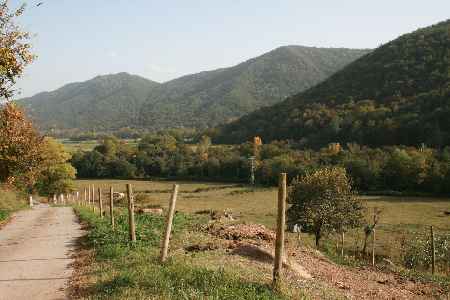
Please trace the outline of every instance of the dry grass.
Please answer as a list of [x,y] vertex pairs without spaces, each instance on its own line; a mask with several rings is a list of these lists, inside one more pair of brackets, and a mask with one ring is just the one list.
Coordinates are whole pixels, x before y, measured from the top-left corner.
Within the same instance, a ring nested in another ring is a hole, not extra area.
[[0,226],[7,220],[11,213],[15,211],[25,207],[26,205],[26,199],[17,193],[13,191],[11,191],[5,188],[0,185]]
[[[371,219],[371,215],[374,207],[382,210],[380,217],[380,223],[377,229],[377,235],[376,252],[380,255],[396,258],[401,251],[402,240],[409,238],[417,232],[428,232],[430,224],[434,226],[437,233],[450,230],[450,218],[442,212],[450,210],[450,198],[427,198],[411,197],[373,196],[371,197],[362,197],[366,210],[367,221]],[[178,182],[180,186],[180,192],[176,210],[192,213],[203,210],[231,211],[238,221],[262,224],[270,228],[274,228],[276,220],[276,210],[277,192],[276,188],[253,188],[234,184],[194,182]],[[142,200],[136,204],[139,208],[156,205],[160,205],[164,208],[168,207],[171,189],[174,182],[168,181],[110,180],[79,180],[76,185],[81,188],[91,184],[109,191],[109,186],[113,186],[116,191],[124,192],[126,183],[131,183],[136,193],[143,195],[137,198]],[[346,249],[352,251],[362,248],[364,235],[362,229],[348,233],[346,240]],[[302,243],[312,247],[313,243],[311,236],[301,234]],[[336,237],[329,235],[328,240],[332,246]],[[290,234],[290,239],[297,239],[296,235]]]

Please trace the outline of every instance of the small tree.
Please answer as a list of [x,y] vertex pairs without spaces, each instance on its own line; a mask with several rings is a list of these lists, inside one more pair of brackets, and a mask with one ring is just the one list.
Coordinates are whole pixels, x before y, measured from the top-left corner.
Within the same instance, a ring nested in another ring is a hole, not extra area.
[[316,246],[318,247],[321,237],[326,233],[333,231],[342,232],[360,225],[363,218],[361,202],[356,198],[347,175],[345,169],[341,168],[324,168],[299,178],[295,179],[289,189],[288,202],[293,205],[287,211],[288,223],[291,225],[297,224],[301,226],[303,232],[314,233]]
[[50,196],[62,193],[66,193],[72,191],[74,188],[73,183],[73,179],[75,179],[76,171],[68,161],[72,157],[69,153],[65,151],[64,146],[51,138],[45,138],[43,142],[42,155],[43,160],[41,164],[41,171],[35,186],[41,195]]

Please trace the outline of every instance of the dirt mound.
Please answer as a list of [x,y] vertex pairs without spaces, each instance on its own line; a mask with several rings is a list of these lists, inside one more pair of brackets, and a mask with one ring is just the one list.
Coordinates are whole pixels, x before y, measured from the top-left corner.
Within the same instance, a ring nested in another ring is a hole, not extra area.
[[264,225],[252,224],[228,224],[212,223],[208,226],[207,231],[214,236],[228,240],[240,241],[245,240],[261,240],[270,242],[275,240],[275,233],[271,230],[267,229]]
[[[241,243],[236,246],[232,252],[232,254],[246,257],[263,263],[273,264],[274,258],[274,254],[273,250],[251,244],[245,243]],[[293,260],[287,259],[283,256],[283,266],[289,269],[294,272],[299,276],[304,279],[312,279],[312,277],[303,267]]]

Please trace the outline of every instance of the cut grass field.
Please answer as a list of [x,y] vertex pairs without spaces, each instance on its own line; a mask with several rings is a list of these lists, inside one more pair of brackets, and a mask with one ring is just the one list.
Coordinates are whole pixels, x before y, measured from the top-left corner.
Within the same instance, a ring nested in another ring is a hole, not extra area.
[[[92,151],[95,147],[99,145],[99,141],[97,140],[77,141],[73,141],[66,139],[58,139],[58,142],[62,143],[67,151],[71,153],[74,153],[80,151]],[[124,142],[133,146],[137,146],[137,144],[136,140],[132,139],[122,139]]]
[[[450,217],[443,212],[450,210],[450,198],[442,198],[398,197],[384,196],[361,197],[366,210],[366,218],[370,221],[374,207],[381,210],[380,222],[377,228],[375,249],[378,256],[383,257],[388,257],[398,262],[403,241],[414,236],[418,233],[428,233],[430,224],[434,226],[437,235],[441,233],[450,231]],[[276,210],[277,192],[276,188],[254,188],[242,185],[221,183],[187,182],[178,182],[181,187],[176,209],[183,212],[192,213],[204,210],[228,211],[232,213],[234,217],[243,222],[262,224],[270,228],[274,228],[276,219]],[[125,192],[125,183],[131,183],[137,195],[137,207],[161,206],[167,208],[173,181],[113,180],[78,180],[76,183],[80,190],[90,184],[103,188],[105,192],[109,190],[109,186],[113,186],[115,191]],[[364,237],[363,229],[359,229],[348,233],[346,237],[346,251],[361,250]],[[302,233],[300,237],[303,244],[312,247],[314,242],[311,236]],[[334,246],[337,236],[328,236],[324,244],[329,247]],[[288,234],[290,239],[297,239],[296,234]]]

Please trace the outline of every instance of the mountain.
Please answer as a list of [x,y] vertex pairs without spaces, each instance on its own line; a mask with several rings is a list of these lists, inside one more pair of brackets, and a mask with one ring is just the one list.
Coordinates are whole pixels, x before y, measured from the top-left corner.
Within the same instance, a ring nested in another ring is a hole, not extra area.
[[183,127],[203,128],[230,121],[259,108],[280,102],[288,96],[304,90],[322,81],[346,65],[369,52],[368,50],[321,48],[295,46],[285,46],[232,67],[203,72],[186,76],[161,84],[136,76],[123,73],[114,75],[100,76],[85,82],[69,84],[53,92],[44,93],[22,100],[34,120],[44,129],[54,128],[113,129],[128,126],[155,129]]
[[399,144],[410,145],[426,144],[440,147],[450,144],[450,19],[438,24],[404,35],[384,45],[355,61],[323,82],[308,90],[291,97],[276,105],[258,110],[218,129],[215,137],[216,141],[226,143],[237,143],[249,140],[253,136],[259,136],[265,141],[289,139],[307,147],[319,147],[333,142],[348,143],[354,142],[372,146]]
[[84,129],[112,129],[124,127],[137,123],[139,118],[139,109],[146,100],[150,92],[160,84],[135,75],[131,75],[127,73],[119,73],[111,75],[98,76],[88,81],[68,84],[54,91],[40,93],[32,97],[19,100],[36,123],[43,129],[79,128]]
[[369,50],[318,48],[298,46],[285,46],[244,62],[233,67],[227,68],[185,76],[165,83],[152,91],[142,110],[141,119],[141,125],[148,127],[195,127],[200,128],[215,125],[235,119],[258,108],[271,105],[280,102],[288,96],[304,90],[322,81],[346,65],[369,52]]

